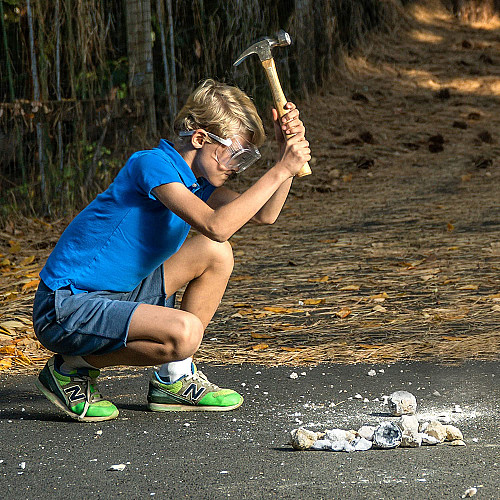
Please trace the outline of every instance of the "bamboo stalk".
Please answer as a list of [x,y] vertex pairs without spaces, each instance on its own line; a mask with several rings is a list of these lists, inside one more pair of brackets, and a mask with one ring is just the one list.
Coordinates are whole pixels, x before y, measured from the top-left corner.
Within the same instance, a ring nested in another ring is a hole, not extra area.
[[165,84],[165,88],[167,96],[169,120],[169,127],[173,127],[173,117],[175,116],[170,106],[172,98],[170,79],[167,56],[167,52],[165,32],[164,21],[164,15],[163,0],[157,0],[157,14],[158,18],[161,42],[162,52],[162,56],[164,71]]
[[[11,64],[12,64],[8,47],[8,43],[6,30],[4,20],[3,2],[0,0],[0,23],[2,30],[2,34],[5,56],[5,61],[7,72],[9,91],[9,97],[13,103],[15,100],[15,95],[12,71]],[[26,183],[26,171],[22,146],[22,137],[16,120],[15,122],[15,131],[17,143],[17,147],[19,158],[19,162],[21,166],[22,180],[24,186]]]
[[174,29],[173,18],[172,0],[167,0],[168,19],[169,25],[170,48],[171,54],[170,60],[171,66],[170,77],[171,87],[171,99],[169,103],[169,107],[172,111],[172,116],[175,117],[177,113],[177,85],[176,81],[175,58]]
[[[56,59],[55,63],[56,77],[56,97],[60,104],[62,99],[61,86],[61,72],[60,57],[61,53],[60,49],[61,41],[61,28],[60,5],[60,0],[56,0],[55,11],[56,44]],[[57,124],[57,143],[59,162],[59,176],[58,189],[60,193],[61,206],[62,206],[64,189],[62,189],[63,179],[63,164],[64,160],[63,151],[62,126],[61,118],[60,115]]]
[[[34,101],[39,102],[40,100],[40,91],[34,39],[34,33],[33,18],[31,6],[31,1],[27,0],[27,14],[29,30],[30,53],[31,57],[31,65],[33,84],[33,95]],[[46,188],[46,183],[43,153],[43,135],[40,121],[37,121],[36,126],[38,149],[38,158],[40,173],[42,198],[42,202],[44,211],[48,209],[48,204]]]

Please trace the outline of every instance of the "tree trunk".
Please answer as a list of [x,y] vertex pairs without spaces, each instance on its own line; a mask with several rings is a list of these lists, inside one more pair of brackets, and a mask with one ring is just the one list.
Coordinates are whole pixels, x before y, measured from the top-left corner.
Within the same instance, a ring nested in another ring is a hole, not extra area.
[[126,7],[127,33],[127,46],[129,66],[129,87],[132,97],[136,99],[143,100],[147,119],[148,129],[148,136],[152,139],[157,134],[154,95],[154,88],[152,47],[151,4],[150,0],[126,0]]

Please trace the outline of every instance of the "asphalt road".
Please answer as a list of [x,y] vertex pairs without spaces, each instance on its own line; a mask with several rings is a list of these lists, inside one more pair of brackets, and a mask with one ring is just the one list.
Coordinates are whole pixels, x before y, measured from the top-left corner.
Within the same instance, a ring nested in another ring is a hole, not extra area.
[[[55,499],[236,498],[401,499],[460,498],[469,487],[477,487],[477,499],[499,499],[499,418],[500,414],[499,363],[470,362],[460,366],[443,366],[421,363],[386,365],[322,365],[311,368],[240,366],[200,366],[210,379],[222,386],[236,388],[246,397],[241,409],[225,413],[152,413],[146,409],[148,370],[107,370],[103,374],[100,390],[116,403],[120,411],[118,420],[88,425],[72,421],[50,404],[33,386],[34,375],[1,375],[0,380],[0,499]],[[288,445],[289,431],[301,425],[314,430],[333,428],[356,429],[361,425],[390,419],[381,397],[397,390],[408,390],[417,396],[420,419],[444,413],[463,431],[466,447],[439,446],[358,452],[295,451]],[[107,470],[118,463],[126,465],[123,471]],[[376,377],[366,375],[371,368],[377,371]],[[460,405],[462,413],[454,413],[455,405]],[[298,379],[289,378],[296,371]]]

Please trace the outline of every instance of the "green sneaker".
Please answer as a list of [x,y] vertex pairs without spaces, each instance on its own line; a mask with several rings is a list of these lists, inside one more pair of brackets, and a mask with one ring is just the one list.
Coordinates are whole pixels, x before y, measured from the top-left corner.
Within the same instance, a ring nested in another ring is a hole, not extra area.
[[235,391],[228,389],[222,389],[214,384],[210,383],[205,375],[194,367],[194,374],[183,377],[174,383],[170,384],[165,383],[161,380],[156,372],[154,372],[149,384],[149,390],[147,398],[149,409],[153,411],[228,411],[239,407],[243,402],[243,397]]
[[103,399],[96,386],[96,378],[100,375],[100,370],[88,370],[84,369],[72,372],[69,376],[63,375],[55,370],[55,355],[47,361],[47,362],[35,383],[38,389],[55,405],[71,417],[81,422],[95,422],[113,419],[117,417],[119,413],[117,408],[109,401]]

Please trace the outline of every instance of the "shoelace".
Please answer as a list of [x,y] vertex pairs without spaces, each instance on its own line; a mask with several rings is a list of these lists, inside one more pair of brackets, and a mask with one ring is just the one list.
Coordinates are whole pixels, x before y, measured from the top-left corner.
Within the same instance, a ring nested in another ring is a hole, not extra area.
[[204,374],[200,371],[196,371],[190,378],[197,379],[195,378],[200,378],[208,388],[212,391],[217,391],[221,389],[216,385],[210,382]]
[[[85,418],[86,414],[91,403],[95,403],[103,400],[102,396],[99,391],[96,385],[95,379],[85,376],[81,375],[72,379],[85,385],[85,404],[82,413],[80,414],[80,418]],[[91,385],[95,386],[94,387],[94,393],[91,392]]]

